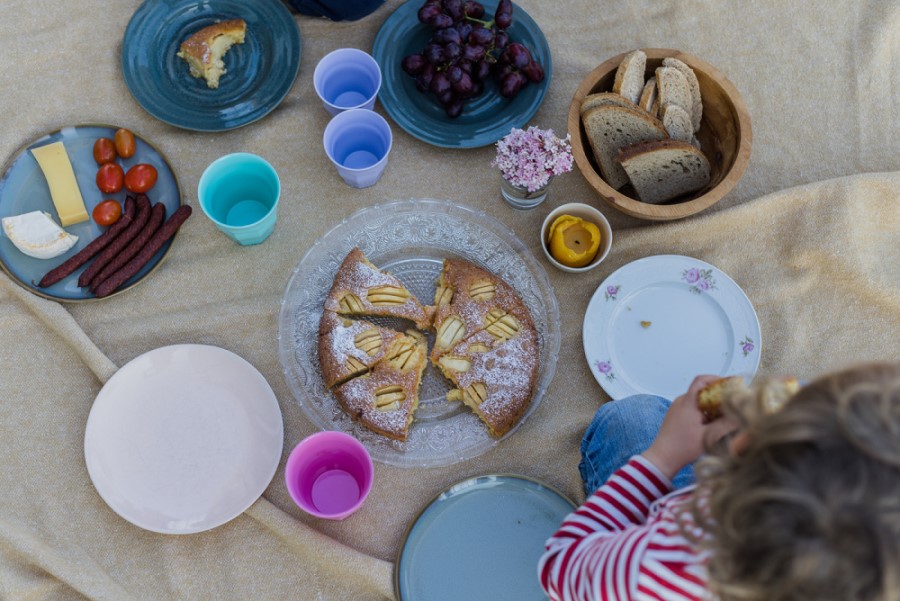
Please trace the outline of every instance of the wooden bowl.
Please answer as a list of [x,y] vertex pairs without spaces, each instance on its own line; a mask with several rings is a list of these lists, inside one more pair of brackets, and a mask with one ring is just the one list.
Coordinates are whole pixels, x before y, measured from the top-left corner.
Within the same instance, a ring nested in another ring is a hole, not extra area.
[[750,117],[740,93],[722,73],[702,60],[678,50],[653,48],[644,50],[647,56],[646,78],[652,76],[665,57],[675,57],[693,68],[699,82],[703,104],[703,113],[700,130],[696,134],[711,167],[710,183],[704,188],[692,194],[683,196],[663,204],[650,204],[639,201],[629,183],[620,190],[613,189],[602,178],[580,118],[581,103],[588,94],[611,91],[618,66],[627,52],[611,58],[597,67],[586,76],[575,93],[570,107],[567,125],[575,161],[586,180],[609,205],[631,216],[656,221],[675,220],[695,214],[710,207],[731,191],[745,171],[750,159],[752,136]]

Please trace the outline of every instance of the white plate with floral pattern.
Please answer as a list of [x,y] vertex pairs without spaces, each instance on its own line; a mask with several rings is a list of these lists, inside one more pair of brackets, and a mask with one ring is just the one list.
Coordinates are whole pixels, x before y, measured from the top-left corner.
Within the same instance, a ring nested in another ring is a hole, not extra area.
[[730,277],[716,267],[695,258],[675,255],[658,255],[637,260],[623,266],[607,277],[596,290],[587,308],[583,326],[583,342],[585,355],[592,373],[603,389],[614,399],[636,394],[652,394],[672,399],[684,393],[695,376],[700,374],[753,376],[759,366],[761,333],[758,318],[748,297]]

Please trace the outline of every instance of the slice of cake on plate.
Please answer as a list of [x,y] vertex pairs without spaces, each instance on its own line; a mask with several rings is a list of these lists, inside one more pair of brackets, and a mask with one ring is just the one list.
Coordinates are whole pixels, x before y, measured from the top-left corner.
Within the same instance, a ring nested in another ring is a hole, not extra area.
[[371,370],[334,388],[335,398],[352,419],[360,423],[370,430],[395,440],[405,441],[419,401],[419,390],[424,370],[427,365],[427,341],[421,333],[411,330],[393,343],[382,359],[373,366]]
[[324,381],[329,389],[350,379],[365,373],[386,356],[389,350],[404,334],[388,328],[381,327],[364,320],[356,321],[329,311],[324,311],[320,323],[318,346],[318,355]]
[[190,36],[181,43],[177,55],[188,63],[191,75],[197,78],[201,77],[205,79],[208,87],[214,89],[218,87],[220,78],[226,71],[223,57],[233,44],[241,44],[245,41],[246,25],[244,19],[232,19],[210,25],[201,29]]
[[380,269],[370,262],[359,248],[355,248],[350,251],[341,264],[334,278],[333,285],[326,298],[324,310],[348,316],[378,316],[402,318],[412,321],[420,329],[424,330],[430,328],[433,317],[433,308],[423,306],[395,276]]
[[522,329],[509,338],[499,338],[486,329],[461,342],[438,358],[435,364],[456,387],[447,394],[447,400],[463,402],[484,422],[492,436],[500,438],[517,424],[530,405],[539,366],[539,345],[534,329]]
[[431,355],[433,361],[460,342],[482,330],[490,330],[499,338],[508,337],[522,329],[534,329],[532,318],[526,306],[513,288],[500,278],[468,261],[458,259],[446,258],[437,283],[434,318],[435,343]]

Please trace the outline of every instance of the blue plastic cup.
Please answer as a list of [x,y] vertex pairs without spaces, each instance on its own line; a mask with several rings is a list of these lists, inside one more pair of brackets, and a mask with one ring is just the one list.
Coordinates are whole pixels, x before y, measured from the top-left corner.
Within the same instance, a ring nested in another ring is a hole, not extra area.
[[274,168],[262,157],[249,153],[235,153],[220,157],[211,163],[202,174],[198,186],[198,198],[203,211],[219,230],[241,245],[252,245],[262,243],[274,230],[277,217],[277,207],[280,194],[280,180]]
[[356,108],[372,110],[383,79],[380,68],[373,57],[365,52],[354,48],[343,48],[331,52],[320,60],[314,71],[314,87],[326,110],[333,116],[343,111]]
[[364,188],[376,183],[384,171],[392,145],[392,132],[386,120],[376,112],[362,109],[352,109],[338,114],[327,124],[323,137],[323,143],[326,153],[346,183],[354,188]]

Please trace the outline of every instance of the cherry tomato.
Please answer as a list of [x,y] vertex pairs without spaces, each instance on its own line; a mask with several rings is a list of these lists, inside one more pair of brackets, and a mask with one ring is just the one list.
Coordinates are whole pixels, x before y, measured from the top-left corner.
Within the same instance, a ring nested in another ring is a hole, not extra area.
[[106,138],[100,138],[96,140],[93,149],[93,156],[98,165],[114,162],[117,157],[116,147],[112,139]]
[[111,199],[107,199],[97,204],[92,211],[93,220],[100,226],[108,226],[118,221],[122,214],[122,208],[118,201]]
[[121,128],[114,133],[114,142],[116,150],[119,156],[123,158],[129,158],[134,155],[136,146],[135,138],[133,134],[129,129]]
[[99,169],[96,178],[96,182],[99,189],[104,193],[110,194],[118,192],[122,189],[124,182],[124,172],[121,166],[116,163],[104,163]]
[[156,183],[158,176],[156,168],[149,164],[138,164],[131,167],[125,175],[124,183],[127,190],[137,193],[145,193],[151,189]]

